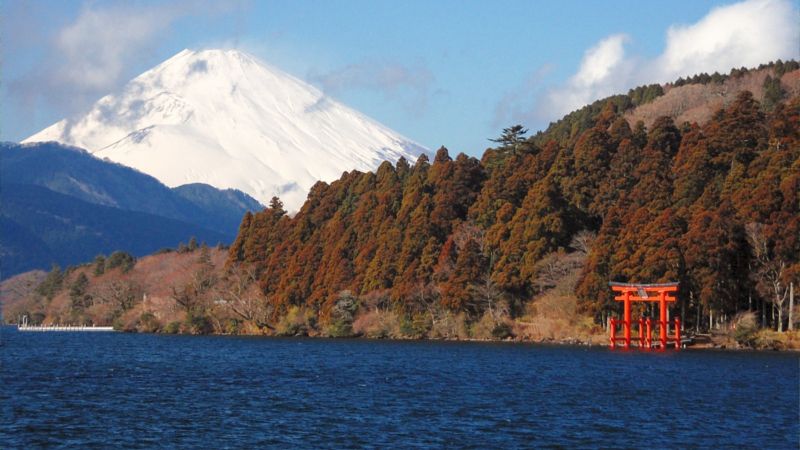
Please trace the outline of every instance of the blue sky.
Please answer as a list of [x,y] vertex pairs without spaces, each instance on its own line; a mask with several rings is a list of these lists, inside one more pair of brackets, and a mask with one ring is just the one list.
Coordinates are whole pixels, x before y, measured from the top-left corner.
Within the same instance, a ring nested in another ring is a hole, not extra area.
[[447,146],[452,151],[479,156],[502,128],[519,122],[534,131],[589,101],[648,82],[662,82],[703,71],[727,71],[734,66],[752,66],[775,59],[800,58],[800,16],[795,0],[707,1],[598,1],[586,0],[534,1],[391,1],[321,0],[216,2],[203,0],[165,2],[147,1],[9,1],[2,2],[2,107],[0,139],[18,141],[64,117],[80,113],[104,94],[114,91],[130,79],[185,48],[238,48],[317,86],[334,97],[428,147]]

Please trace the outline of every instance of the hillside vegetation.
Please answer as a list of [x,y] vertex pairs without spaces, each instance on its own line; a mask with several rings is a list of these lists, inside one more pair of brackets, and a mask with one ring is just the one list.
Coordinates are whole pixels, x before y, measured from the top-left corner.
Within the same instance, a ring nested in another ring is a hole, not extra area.
[[704,329],[745,310],[759,310],[762,323],[785,327],[788,283],[797,281],[800,250],[800,145],[798,141],[799,98],[795,97],[765,106],[744,90],[727,107],[717,110],[705,124],[675,123],[671,117],[661,116],[649,128],[639,121],[631,127],[622,111],[610,100],[588,122],[572,124],[569,136],[545,133],[531,140],[522,139],[519,128],[509,128],[500,141],[504,145],[486,152],[481,161],[459,154],[454,160],[443,147],[432,162],[423,157],[413,164],[382,165],[376,173],[348,173],[335,183],[316,185],[296,217],[287,217],[276,200],[266,211],[245,217],[228,263],[254,266],[262,289],[276,308],[306,307],[330,320],[344,291],[360,298],[372,298],[407,315],[459,312],[475,322],[487,314],[496,317],[523,315],[527,304],[552,285],[553,272],[567,272],[563,260],[573,251],[588,253],[575,289],[581,309],[601,323],[618,309],[606,284],[610,281],[654,282],[680,281],[679,310],[690,328]]
[[[627,96],[616,96],[573,113],[528,140],[522,127],[508,127],[480,160],[440,148],[431,162],[424,155],[415,162],[383,163],[375,173],[349,172],[333,183],[316,183],[300,211],[291,218],[276,197],[264,211],[245,215],[224,264],[203,262],[167,293],[172,305],[180,305],[186,321],[226,318],[229,330],[278,334],[362,335],[376,337],[497,338],[544,339],[575,336],[584,341],[600,340],[607,317],[620,313],[607,285],[609,281],[651,282],[680,281],[677,309],[688,329],[703,331],[734,323],[784,330],[788,324],[788,285],[800,281],[800,98],[778,85],[777,95],[758,99],[745,90],[702,123],[678,123],[670,116],[657,117],[648,127],[644,122],[629,123],[631,108],[660,99],[658,89],[633,91]],[[757,345],[750,335],[736,339],[743,345]]]

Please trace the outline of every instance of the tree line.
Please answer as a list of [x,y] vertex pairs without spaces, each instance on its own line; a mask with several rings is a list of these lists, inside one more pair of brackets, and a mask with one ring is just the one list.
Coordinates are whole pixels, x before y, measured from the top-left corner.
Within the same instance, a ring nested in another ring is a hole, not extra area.
[[[276,318],[295,306],[314,311],[323,323],[337,320],[351,296],[407,315],[463,313],[473,322],[484,316],[513,317],[548,286],[572,253],[582,252],[586,259],[575,290],[581,309],[601,323],[618,309],[606,284],[610,281],[649,282],[680,281],[679,307],[686,324],[701,330],[744,310],[756,311],[763,325],[781,329],[786,323],[788,285],[800,277],[800,144],[798,140],[799,100],[780,97],[766,108],[747,91],[704,124],[675,124],[669,116],[657,119],[648,130],[641,121],[631,126],[623,117],[626,102],[615,97],[579,112],[580,120],[557,124],[529,139],[521,126],[509,127],[480,160],[460,154],[453,158],[443,146],[431,161],[424,155],[412,164],[402,158],[397,164],[383,163],[375,173],[347,172],[338,181],[313,185],[305,205],[290,218],[276,197],[263,212],[245,214],[237,238],[229,250],[228,268],[247,268]],[[639,100],[658,94],[657,90],[639,89]]]
[[[648,129],[642,122],[629,124],[623,113],[663,92],[649,85],[585,106],[533,136],[520,124],[504,129],[480,160],[440,148],[431,161],[425,154],[413,162],[384,163],[374,172],[348,172],[332,183],[317,182],[298,214],[290,217],[277,197],[261,212],[244,214],[236,240],[229,248],[210,249],[196,240],[157,252],[162,257],[146,269],[122,251],[102,257],[76,271],[54,269],[37,288],[38,300],[20,307],[35,317],[108,324],[139,331],[298,334],[386,337],[501,338],[528,333],[557,335],[566,322],[576,332],[598,335],[609,316],[621,313],[607,282],[680,282],[677,307],[685,325],[701,332],[747,311],[749,324],[781,330],[790,325],[788,287],[800,279],[800,98],[790,98],[777,77],[767,77],[761,102],[745,91],[702,125],[657,118]],[[538,313],[557,318],[531,325]],[[753,337],[740,327],[744,343]],[[553,326],[552,332],[530,331]]]

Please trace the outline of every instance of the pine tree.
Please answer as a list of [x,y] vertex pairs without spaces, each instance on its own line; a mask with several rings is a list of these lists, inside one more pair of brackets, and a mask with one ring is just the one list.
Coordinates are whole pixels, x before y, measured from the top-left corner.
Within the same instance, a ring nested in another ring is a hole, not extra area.
[[104,255],[100,254],[95,257],[94,262],[94,268],[93,272],[95,276],[101,276],[105,271],[106,259]]
[[491,141],[501,144],[501,148],[515,155],[521,153],[523,145],[525,141],[524,136],[528,130],[521,125],[518,124],[504,129],[500,137],[495,139],[488,139]]
[[81,311],[92,305],[92,296],[87,293],[87,289],[90,281],[82,271],[70,285],[69,294],[72,309],[76,311]]
[[786,94],[786,93],[781,84],[781,80],[779,77],[773,78],[768,74],[762,85],[764,91],[762,105],[765,110],[770,111],[774,110],[775,106],[782,101]]
[[61,290],[65,276],[58,265],[53,265],[52,269],[47,275],[43,281],[39,284],[35,290],[37,294],[42,296],[51,301],[55,295]]

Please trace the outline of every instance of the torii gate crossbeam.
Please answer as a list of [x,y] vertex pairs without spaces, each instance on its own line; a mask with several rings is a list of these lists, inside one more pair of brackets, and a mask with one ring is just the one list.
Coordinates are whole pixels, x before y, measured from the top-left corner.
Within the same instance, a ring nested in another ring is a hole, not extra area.
[[[623,340],[623,344],[626,349],[631,347],[631,302],[659,302],[659,337],[662,350],[667,348],[668,340],[667,303],[674,303],[677,299],[671,295],[678,291],[678,282],[651,284],[642,284],[610,282],[611,289],[618,295],[613,299],[624,302],[624,318],[622,323],[624,332],[624,338],[616,338],[616,327],[617,323],[616,319],[611,319],[611,347],[615,349],[617,340]],[[647,319],[647,332],[645,336],[644,321],[639,319],[639,348],[650,348],[651,344],[650,339],[650,319]],[[675,318],[675,333],[674,340],[675,348],[679,349],[681,344],[680,329],[680,318]]]

